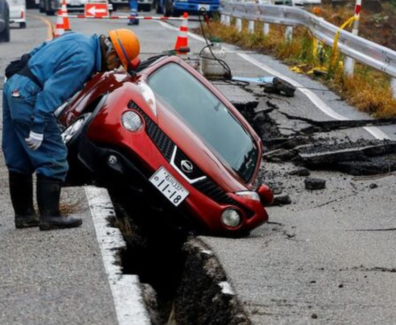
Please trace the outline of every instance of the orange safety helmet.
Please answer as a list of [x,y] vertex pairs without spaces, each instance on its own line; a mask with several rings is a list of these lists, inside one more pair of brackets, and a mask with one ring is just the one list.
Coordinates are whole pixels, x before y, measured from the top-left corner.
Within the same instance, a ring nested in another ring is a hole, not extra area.
[[131,30],[125,29],[118,29],[109,31],[109,37],[118,56],[121,62],[124,67],[126,71],[129,66],[131,66],[131,62],[139,55],[140,51],[140,46],[139,41],[137,37]]

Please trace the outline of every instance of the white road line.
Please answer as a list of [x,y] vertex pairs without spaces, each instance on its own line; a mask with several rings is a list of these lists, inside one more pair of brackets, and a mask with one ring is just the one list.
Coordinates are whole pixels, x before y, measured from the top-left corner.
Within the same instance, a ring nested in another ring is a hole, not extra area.
[[[230,51],[227,47],[223,47],[227,53],[235,53],[245,60],[274,76],[276,76],[290,83],[296,87],[318,108],[324,113],[330,117],[337,120],[350,120],[350,119],[336,112],[319,98],[316,94],[299,83],[292,79],[274,70],[269,67],[246,54],[233,51]],[[377,127],[363,127],[368,132],[374,137],[378,139],[390,139],[390,137]],[[202,42],[206,42],[204,38],[195,34],[189,32],[188,36]],[[169,29],[176,30],[178,31],[179,29],[164,22],[158,22],[163,26]]]
[[101,252],[105,270],[108,276],[110,286],[119,325],[147,325],[151,324],[150,320],[143,301],[140,285],[138,277],[134,275],[123,275],[121,268],[117,263],[115,253],[117,249],[125,247],[125,242],[118,228],[109,227],[107,218],[115,214],[112,203],[106,189],[90,186],[84,187],[95,228],[97,238]]

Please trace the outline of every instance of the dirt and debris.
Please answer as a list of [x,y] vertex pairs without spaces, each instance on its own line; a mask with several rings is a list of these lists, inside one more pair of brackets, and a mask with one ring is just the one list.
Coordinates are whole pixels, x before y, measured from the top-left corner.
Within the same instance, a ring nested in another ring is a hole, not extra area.
[[249,325],[251,323],[244,311],[242,306],[235,294],[227,288],[227,277],[218,261],[208,248],[199,239],[192,239],[183,247],[187,254],[187,259],[183,271],[183,275],[177,294],[175,301],[175,314],[177,315],[175,319],[177,324],[209,324]]

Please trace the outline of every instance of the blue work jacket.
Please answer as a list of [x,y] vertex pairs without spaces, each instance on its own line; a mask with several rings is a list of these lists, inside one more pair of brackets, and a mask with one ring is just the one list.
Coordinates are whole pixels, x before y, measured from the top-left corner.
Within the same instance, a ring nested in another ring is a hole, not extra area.
[[88,37],[82,34],[73,32],[67,33],[56,39],[45,43],[31,51],[31,57],[28,64],[31,71],[41,83],[43,89],[37,96],[34,111],[34,118],[31,131],[38,133],[43,134],[49,118],[60,105],[83,87],[84,83],[88,81],[93,74],[101,70],[102,55],[100,45],[99,37],[95,35]]

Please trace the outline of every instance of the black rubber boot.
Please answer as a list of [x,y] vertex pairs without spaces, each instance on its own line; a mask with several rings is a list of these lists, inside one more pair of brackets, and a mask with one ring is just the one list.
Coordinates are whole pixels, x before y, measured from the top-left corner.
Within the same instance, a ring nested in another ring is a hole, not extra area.
[[69,216],[62,216],[59,209],[61,186],[61,182],[58,180],[39,175],[38,174],[37,181],[37,201],[39,209],[40,215],[40,221],[39,226],[40,230],[48,230],[70,228],[77,227],[82,224],[82,219],[76,218]]
[[18,173],[9,172],[9,186],[11,199],[13,207],[15,214],[15,228],[22,228],[35,227],[39,225],[39,218],[34,209],[33,202],[33,188],[32,175],[26,175]]

